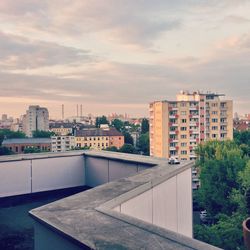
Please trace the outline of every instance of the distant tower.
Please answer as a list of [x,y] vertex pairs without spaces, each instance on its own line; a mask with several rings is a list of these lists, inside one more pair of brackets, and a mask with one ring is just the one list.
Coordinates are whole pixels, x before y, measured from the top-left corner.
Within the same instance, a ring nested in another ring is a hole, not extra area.
[[62,120],[64,120],[64,104],[62,104]]
[[77,118],[79,116],[78,105],[77,103]]
[[82,103],[80,106],[80,116],[82,117],[83,116],[82,109]]

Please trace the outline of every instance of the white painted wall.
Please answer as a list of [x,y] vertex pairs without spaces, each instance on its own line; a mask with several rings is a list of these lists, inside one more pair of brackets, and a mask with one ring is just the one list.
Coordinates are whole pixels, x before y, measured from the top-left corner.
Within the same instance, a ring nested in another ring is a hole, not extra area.
[[0,197],[5,197],[15,195],[25,194],[71,187],[86,185],[93,187],[121,178],[136,174],[136,173],[149,167],[142,164],[138,165],[132,162],[118,161],[112,160],[105,158],[99,158],[80,155],[64,157],[45,158],[7,162],[0,162]]
[[146,169],[150,167],[142,164],[138,165],[137,163],[121,161],[117,161],[105,158],[98,158],[89,156],[85,156],[86,174],[86,185],[93,187],[112,181],[133,175],[140,171],[141,171]]
[[75,156],[73,157],[66,157],[50,158],[44,159],[32,160],[32,192],[36,192],[52,190],[71,187],[81,186],[85,185],[84,156]]
[[153,224],[172,231],[177,232],[184,235],[189,237],[193,237],[192,224],[192,190],[191,173],[191,169],[189,169],[173,177],[145,192],[125,202],[114,208],[114,210],[125,214],[142,220]]
[[29,193],[31,192],[31,175],[30,171],[31,161],[29,160],[24,160],[26,161],[5,162],[1,162],[0,165],[0,197],[3,197],[17,195]]
[[71,187],[75,187],[85,185],[85,181],[84,156],[71,156],[67,157],[45,158],[41,159],[25,160],[5,162],[0,162],[0,197],[4,197],[38,192],[58,189]]

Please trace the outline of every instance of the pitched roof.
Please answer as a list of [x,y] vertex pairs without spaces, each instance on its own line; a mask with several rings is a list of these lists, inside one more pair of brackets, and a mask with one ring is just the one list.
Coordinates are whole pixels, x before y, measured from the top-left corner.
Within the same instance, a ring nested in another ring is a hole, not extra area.
[[123,136],[123,134],[115,129],[116,128],[109,128],[109,130],[106,130],[97,128],[95,129],[88,129],[80,130],[76,131],[76,137],[80,137],[101,136]]

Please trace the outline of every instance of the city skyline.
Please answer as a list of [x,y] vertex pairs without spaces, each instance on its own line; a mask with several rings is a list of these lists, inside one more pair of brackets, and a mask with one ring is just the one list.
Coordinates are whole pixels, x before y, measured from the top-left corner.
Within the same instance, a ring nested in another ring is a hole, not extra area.
[[76,114],[76,103],[83,104],[83,113],[106,114],[113,113],[128,113],[132,116],[148,116],[148,103],[154,100],[174,99],[179,90],[208,90],[225,93],[228,98],[234,100],[234,111],[241,114],[249,113],[250,71],[249,73],[250,36],[249,32],[250,24],[249,13],[250,3],[246,1],[203,1],[199,3],[192,1],[104,1],[63,1],[11,1],[3,0],[0,4],[0,89],[0,114],[6,113],[15,118],[24,113],[28,106],[35,104],[49,108],[52,118],[61,118],[61,105],[65,104],[65,117]]

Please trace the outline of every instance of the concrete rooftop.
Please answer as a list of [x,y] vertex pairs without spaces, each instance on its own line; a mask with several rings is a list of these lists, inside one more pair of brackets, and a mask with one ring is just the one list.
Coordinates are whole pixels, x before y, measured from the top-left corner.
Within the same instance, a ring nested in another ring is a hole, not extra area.
[[[166,160],[158,159],[150,157],[107,152],[84,151],[83,155],[86,156],[100,158],[107,158],[114,160],[149,164],[152,168],[143,171],[135,175],[105,184],[84,192],[77,194],[30,211],[31,216],[37,221],[74,242],[81,248],[88,247],[92,249],[176,249],[193,249],[212,250],[217,248],[207,244],[165,229],[115,211],[112,209],[122,203],[142,193],[191,167],[193,162],[182,163],[179,165],[169,165]],[[48,154],[48,158],[54,155]]]

